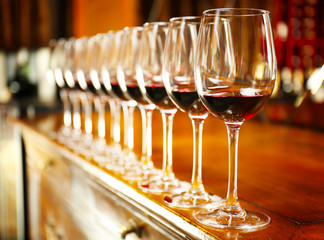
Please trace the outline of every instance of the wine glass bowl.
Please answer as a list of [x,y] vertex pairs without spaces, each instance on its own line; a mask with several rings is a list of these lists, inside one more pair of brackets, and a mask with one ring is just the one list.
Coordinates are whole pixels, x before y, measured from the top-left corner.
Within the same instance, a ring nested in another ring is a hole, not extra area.
[[194,115],[207,117],[208,112],[199,98],[196,90],[194,74],[194,62],[195,50],[201,18],[193,16],[188,16],[186,17],[178,17],[170,19],[170,25],[166,42],[163,75],[165,88],[172,101],[181,111]]
[[204,104],[211,114],[224,121],[227,127],[229,144],[229,168],[227,198],[224,205],[217,209],[197,211],[194,216],[200,223],[218,228],[237,229],[251,231],[266,227],[271,219],[263,213],[243,210],[238,200],[237,181],[237,155],[239,130],[243,122],[256,115],[264,106],[272,93],[276,76],[276,59],[269,15],[268,11],[256,9],[212,9],[204,12],[198,40],[197,54],[195,66],[196,84],[198,94]]
[[[139,83],[140,88],[145,98],[161,110],[169,110],[174,113],[176,112],[176,108],[172,101],[169,97],[166,91],[163,83],[162,72],[163,61],[164,51],[164,46],[167,34],[169,23],[165,22],[155,22],[151,23],[144,23],[144,30],[142,38],[142,55],[140,60],[141,62],[137,70],[140,77],[138,78],[140,82]],[[145,55],[143,51],[148,51]]]

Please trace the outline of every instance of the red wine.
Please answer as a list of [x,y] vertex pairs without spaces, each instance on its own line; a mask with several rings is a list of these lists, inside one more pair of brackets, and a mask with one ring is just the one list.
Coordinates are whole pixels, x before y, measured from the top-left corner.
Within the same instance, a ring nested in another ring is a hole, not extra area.
[[78,80],[75,78],[74,79],[74,87],[73,85],[72,90],[75,90],[82,91],[82,89],[79,84]]
[[191,88],[185,87],[187,88],[183,88],[173,89],[171,93],[172,99],[176,104],[182,111],[187,112],[191,114],[200,115],[204,114],[208,111],[207,110],[203,105],[200,99],[199,98],[195,88]]
[[125,94],[128,98],[134,100],[138,103],[142,105],[146,105],[149,104],[146,100],[142,94],[138,85],[136,75],[134,74],[126,75],[125,73],[125,80],[126,90],[127,90]]
[[88,78],[86,82],[87,84],[87,89],[86,90],[94,94],[97,94],[98,92],[96,88],[94,86],[91,80],[89,79]]
[[140,104],[145,105],[149,104],[148,103],[144,98],[142,94],[138,85],[131,85],[127,86],[127,92],[130,97],[134,100]]
[[75,76],[71,71],[67,71],[63,76],[63,77],[66,87],[70,89],[75,91],[78,90],[78,91],[82,90]]
[[117,82],[118,81],[115,81],[111,83],[112,90],[115,95],[122,100],[128,101],[127,100],[129,99],[126,99],[122,91],[122,90]]
[[103,93],[107,95],[111,95],[111,94],[105,86],[104,83],[100,83],[101,88],[100,88]]
[[66,82],[65,76],[63,74],[60,78],[62,79],[58,80],[57,80],[55,76],[55,81],[58,88],[61,89],[69,89],[69,87]]
[[102,91],[109,96],[115,98],[119,98],[119,96],[124,97],[120,88],[115,77],[111,77],[110,76],[109,81],[103,82],[104,81],[103,79],[100,83]]
[[151,86],[147,86],[145,87],[146,91],[146,96],[158,107],[162,109],[171,109],[175,108],[175,107],[168,95],[164,86],[162,85],[153,85]]
[[269,98],[270,94],[261,90],[252,89],[252,91],[241,91],[245,89],[233,91],[226,90],[211,92],[207,93],[203,95],[203,99],[206,106],[215,116],[227,122],[242,122],[256,115],[262,108]]

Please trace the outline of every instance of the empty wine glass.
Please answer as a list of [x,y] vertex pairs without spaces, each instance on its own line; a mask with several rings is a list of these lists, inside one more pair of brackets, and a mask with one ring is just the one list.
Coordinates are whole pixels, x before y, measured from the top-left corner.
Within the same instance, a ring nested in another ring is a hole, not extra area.
[[276,59],[270,20],[268,11],[253,9],[213,9],[204,12],[198,40],[197,55],[195,63],[196,85],[199,96],[209,111],[215,116],[225,122],[228,131],[229,149],[229,164],[228,187],[226,203],[218,209],[208,210],[202,210],[194,214],[196,219],[203,224],[218,228],[238,229],[250,231],[263,227],[270,223],[270,218],[262,213],[243,210],[238,202],[237,183],[237,154],[239,130],[241,125],[260,111],[266,103],[272,93],[276,76]]
[[138,60],[137,71],[140,76],[137,80],[141,91],[148,101],[155,105],[161,113],[163,122],[163,157],[162,176],[158,179],[138,184],[145,191],[158,194],[165,193],[176,193],[185,191],[188,186],[188,184],[175,178],[172,163],[172,137],[173,119],[177,109],[166,92],[162,79],[162,68],[163,62],[165,41],[169,23],[157,22],[145,23],[141,42],[140,55]]
[[195,208],[210,207],[216,204],[220,204],[221,197],[210,195],[205,191],[202,181],[202,134],[204,122],[208,115],[208,111],[204,106],[198,96],[195,85],[194,72],[194,60],[198,34],[201,18],[199,17],[179,17],[177,18],[171,18],[164,53],[163,78],[164,85],[171,99],[178,108],[182,111],[188,113],[193,125],[193,166],[191,182],[191,186],[187,191],[180,194],[171,195],[167,195],[163,198],[168,204],[174,207],[185,208]]

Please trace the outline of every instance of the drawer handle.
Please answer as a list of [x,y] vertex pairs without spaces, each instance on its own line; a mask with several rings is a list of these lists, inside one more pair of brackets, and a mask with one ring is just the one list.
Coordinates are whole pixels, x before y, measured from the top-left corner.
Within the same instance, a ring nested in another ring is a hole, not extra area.
[[137,223],[133,220],[129,220],[129,225],[127,226],[123,226],[121,227],[121,231],[120,233],[121,239],[126,239],[128,235],[132,235],[132,239],[137,239],[135,238],[137,235],[138,239],[141,237],[141,227],[137,225]]
[[55,165],[55,161],[52,159],[46,159],[48,160],[44,160],[37,163],[38,164],[37,167],[38,170],[43,171],[47,170],[51,168]]
[[46,239],[51,240],[61,240],[65,239],[64,234],[64,232],[62,228],[56,226],[54,220],[52,219],[48,219],[45,225],[45,233]]

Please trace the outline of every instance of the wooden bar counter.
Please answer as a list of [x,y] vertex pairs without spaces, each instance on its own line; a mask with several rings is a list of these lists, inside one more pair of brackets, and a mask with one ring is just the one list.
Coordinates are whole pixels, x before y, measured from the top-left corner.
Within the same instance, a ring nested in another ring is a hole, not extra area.
[[[163,197],[144,193],[133,183],[123,180],[121,176],[101,167],[92,159],[77,154],[49,136],[62,125],[62,114],[49,114],[30,119],[18,120],[26,148],[29,183],[41,178],[41,184],[55,185],[54,189],[32,186],[29,190],[29,204],[35,204],[35,193],[39,193],[41,197],[37,200],[39,209],[38,213],[30,206],[30,220],[31,234],[47,239],[47,235],[54,235],[55,215],[60,211],[66,216],[72,215],[77,211],[87,211],[78,202],[89,198],[86,203],[94,203],[95,208],[105,216],[105,193],[111,199],[117,198],[110,203],[115,205],[119,198],[125,202],[125,209],[131,208],[125,215],[146,228],[139,239],[324,239],[324,132],[282,125],[261,122],[257,116],[243,124],[240,132],[239,143],[238,176],[238,194],[242,208],[264,212],[271,217],[271,224],[265,229],[251,233],[219,230],[200,225],[192,216],[192,210],[187,211],[169,208],[163,201]],[[227,135],[224,123],[209,115],[205,123],[203,137],[203,181],[207,192],[226,198],[228,161]],[[190,120],[186,114],[178,112],[174,120],[173,149],[174,171],[177,178],[190,182],[192,167],[192,128]],[[98,235],[94,235],[97,231],[93,222],[96,214],[89,210],[84,220],[85,224],[78,227],[69,220],[61,226],[63,234],[70,240],[68,231],[77,232],[74,228],[81,228],[79,237],[75,232],[72,239],[101,239]],[[157,110],[153,115],[153,160],[156,168],[162,168],[162,122],[160,114]],[[135,153],[139,155],[141,148],[141,120],[139,112],[135,110]],[[63,197],[67,204],[72,205],[69,211],[59,207],[53,199]],[[112,224],[103,219],[100,223],[103,229]],[[115,238],[107,236],[102,239],[116,239],[125,238],[127,232]],[[84,197],[77,199],[72,197],[75,190]],[[116,221],[123,213],[119,212],[114,215]],[[60,193],[60,188],[67,189],[66,193]],[[86,185],[92,186],[90,191],[86,191]],[[64,177],[71,180],[64,180],[64,184],[60,183]],[[83,234],[88,227],[90,234]],[[84,181],[84,183],[75,184],[75,181]],[[70,191],[72,196],[64,198]],[[55,205],[58,209],[49,211]],[[49,212],[45,218],[44,212]],[[132,212],[135,217],[129,217]],[[51,159],[44,162],[45,158]],[[63,159],[60,163],[57,159]]]

